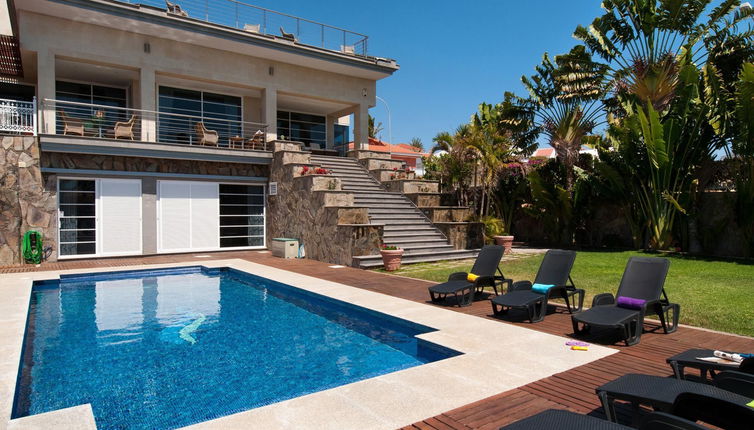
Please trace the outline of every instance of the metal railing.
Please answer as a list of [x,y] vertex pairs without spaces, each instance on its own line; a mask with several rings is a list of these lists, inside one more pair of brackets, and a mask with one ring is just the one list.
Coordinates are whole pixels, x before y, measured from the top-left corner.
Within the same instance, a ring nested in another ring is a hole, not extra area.
[[[88,138],[149,142],[167,144],[212,147],[243,150],[268,150],[266,138],[267,125],[263,124],[197,114],[182,114],[125,108],[105,105],[46,99],[42,103],[42,121],[44,125],[42,133]],[[54,116],[54,120],[50,120],[49,115]]]
[[368,36],[337,27],[233,0],[152,0],[113,0],[124,3],[142,4],[165,9],[170,15],[195,19],[252,33],[273,36],[279,39],[292,41],[333,51],[362,56],[368,56],[367,44]]
[[31,102],[21,101],[10,99],[0,99],[0,132],[16,134],[26,134],[37,135],[36,97]]

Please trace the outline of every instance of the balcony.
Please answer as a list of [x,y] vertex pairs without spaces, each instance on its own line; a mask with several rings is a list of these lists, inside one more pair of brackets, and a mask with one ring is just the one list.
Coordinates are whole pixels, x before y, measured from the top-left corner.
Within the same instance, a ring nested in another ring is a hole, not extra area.
[[45,99],[41,105],[40,130],[42,149],[57,152],[74,152],[107,155],[137,156],[161,158],[194,159],[213,161],[260,163],[267,164],[271,156],[268,146],[266,124],[241,121],[218,114],[185,114],[161,112],[94,104]]
[[7,99],[0,99],[0,133],[8,134],[31,135],[37,135],[37,130],[36,99],[30,102]]
[[176,0],[168,2],[161,0],[110,0],[117,3],[124,3],[166,10],[168,14],[176,18],[201,21],[275,39],[286,42],[295,43],[360,57],[368,57],[367,45],[368,37],[362,34],[299,17],[278,12],[234,0]]

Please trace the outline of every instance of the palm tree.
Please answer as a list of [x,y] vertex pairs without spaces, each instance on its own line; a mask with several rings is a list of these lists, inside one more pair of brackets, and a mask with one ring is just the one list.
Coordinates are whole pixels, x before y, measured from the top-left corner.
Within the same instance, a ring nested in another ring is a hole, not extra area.
[[587,27],[578,26],[573,35],[584,43],[560,58],[557,79],[565,92],[602,85],[609,92],[603,102],[609,125],[606,142],[615,156],[609,158],[624,163],[630,176],[626,179],[630,185],[631,195],[646,222],[649,247],[666,248],[673,244],[674,221],[680,215],[694,212],[692,195],[699,169],[719,149],[728,149],[734,133],[732,88],[744,61],[750,60],[754,54],[752,47],[751,7],[740,7],[739,0],[726,0],[711,8],[712,0],[665,1],[661,0],[608,0],[603,2],[604,13]]
[[424,149],[423,143],[421,139],[417,137],[415,137],[411,139],[409,144],[413,147],[418,149],[419,151],[423,151]]
[[555,64],[546,53],[541,64],[536,67],[536,74],[528,78],[522,76],[522,82],[529,92],[533,105],[535,122],[540,131],[546,135],[548,144],[555,149],[559,161],[564,165],[566,172],[566,189],[572,193],[575,179],[574,169],[582,146],[601,120],[603,111],[600,99],[605,93],[599,80],[581,82],[568,86],[563,77],[566,71],[558,64],[564,58],[569,60],[584,53],[580,50],[574,50],[566,56],[556,57]]

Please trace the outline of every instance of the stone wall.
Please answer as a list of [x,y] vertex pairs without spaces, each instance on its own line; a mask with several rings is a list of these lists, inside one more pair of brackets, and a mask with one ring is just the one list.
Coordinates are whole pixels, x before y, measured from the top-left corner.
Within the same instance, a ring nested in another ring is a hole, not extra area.
[[314,175],[300,176],[301,167],[307,164],[309,155],[294,148],[277,148],[271,169],[270,180],[278,183],[277,195],[268,197],[267,236],[268,244],[273,238],[282,237],[296,238],[304,245],[307,258],[335,264],[352,265],[352,256],[378,254],[383,230],[382,225],[370,225],[366,209],[353,207],[353,194],[341,191],[340,180],[326,175]]
[[58,153],[50,153],[44,152],[41,158],[41,166],[47,168],[81,169],[138,172],[173,173],[203,175],[269,177],[269,166],[256,164],[234,163],[224,163],[194,160],[181,160],[99,155]]
[[479,222],[436,222],[434,224],[448,239],[455,249],[474,249],[481,248],[484,244],[484,224]]
[[49,257],[55,260],[56,240],[56,178],[52,176],[43,176],[40,169],[40,152],[38,138],[30,136],[3,136],[1,141],[0,156],[0,265],[15,265],[23,262],[20,246],[23,234],[29,230],[36,230],[43,234],[44,246],[52,246],[53,254]]

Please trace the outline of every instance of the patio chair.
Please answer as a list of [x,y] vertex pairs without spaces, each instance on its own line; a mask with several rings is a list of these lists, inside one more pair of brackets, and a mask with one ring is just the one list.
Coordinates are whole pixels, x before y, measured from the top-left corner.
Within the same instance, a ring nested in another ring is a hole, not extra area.
[[[503,255],[504,247],[495,245],[487,245],[481,249],[473,266],[470,273],[464,272],[456,272],[449,275],[447,282],[435,285],[428,288],[432,302],[438,302],[446,299],[448,295],[453,295],[459,307],[470,305],[477,292],[481,292],[486,287],[493,287],[497,296],[497,282],[513,282],[505,277],[498,267]],[[496,277],[496,272],[500,274]],[[475,280],[470,281],[471,277]]]
[[196,133],[199,139],[199,144],[202,145],[213,146],[217,146],[219,139],[218,133],[214,130],[210,130],[205,127],[204,123],[200,121],[195,124]]
[[[564,410],[550,409],[499,429],[502,430],[538,430],[547,429],[570,430],[628,430],[633,428],[594,417]],[[708,430],[708,428],[685,419],[661,412],[653,412],[648,415],[639,427],[639,430]]]
[[[541,263],[533,284],[529,281],[519,281],[514,283],[506,294],[492,298],[491,302],[494,315],[500,316],[505,314],[511,309],[525,309],[531,323],[542,321],[546,315],[548,300],[554,298],[561,298],[565,300],[569,313],[582,309],[585,291],[576,288],[570,275],[576,256],[576,251],[560,250],[548,250]],[[542,286],[537,288],[533,290],[534,285]],[[574,299],[572,309],[571,302],[572,298]]]
[[[614,400],[630,401],[635,419],[638,415],[639,405],[651,406],[655,411],[673,412],[679,396],[684,393],[690,393],[733,405],[745,406],[750,401],[754,392],[754,375],[733,371],[725,371],[717,375],[712,385],[658,376],[638,374],[626,374],[597,388],[596,392],[609,421],[615,421],[617,417],[614,405]],[[754,417],[754,409],[751,410]]]
[[132,140],[134,140],[133,128],[136,120],[136,115],[132,115],[128,121],[122,122],[116,122],[113,131],[115,139],[122,138],[126,138]]
[[[574,334],[582,334],[587,332],[593,327],[611,328],[620,330],[627,347],[639,343],[643,330],[644,316],[653,314],[658,315],[665,333],[673,333],[677,328],[680,306],[669,302],[663,286],[666,278],[670,263],[666,258],[630,257],[622,277],[616,297],[609,293],[599,294],[593,298],[592,308],[572,316],[572,323]],[[668,318],[672,312],[672,319]]]
[[295,34],[291,33],[287,33],[281,25],[279,29],[280,30],[281,36],[284,39],[289,40],[295,42],[297,41]]
[[183,17],[187,17],[188,15],[187,11],[182,10],[181,6],[176,3],[171,3],[170,1],[166,0],[165,1],[168,13],[181,16]]
[[64,111],[58,109],[58,115],[63,124],[63,135],[74,135],[85,136],[85,129],[83,121],[81,119],[68,117]]

